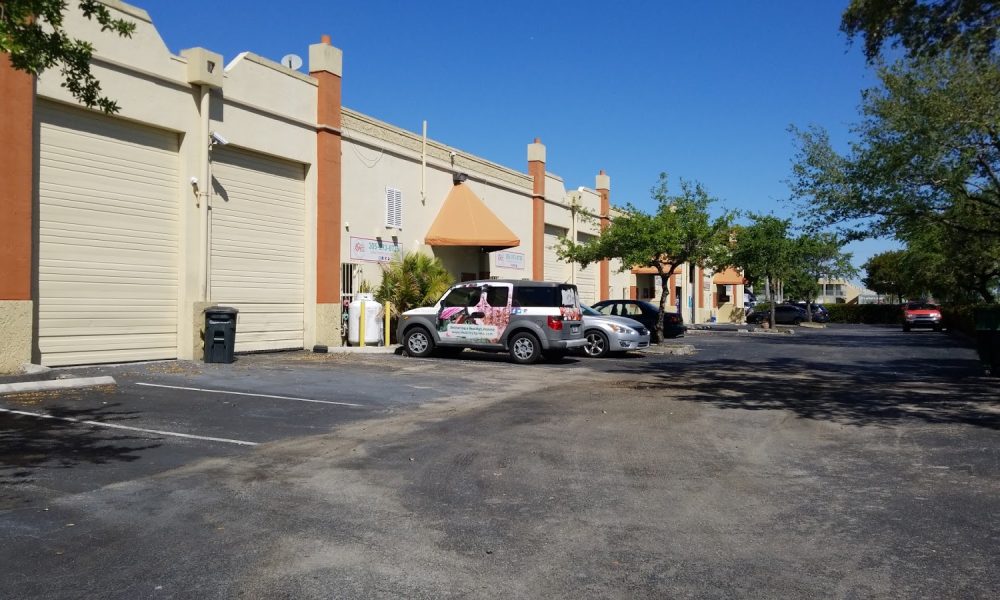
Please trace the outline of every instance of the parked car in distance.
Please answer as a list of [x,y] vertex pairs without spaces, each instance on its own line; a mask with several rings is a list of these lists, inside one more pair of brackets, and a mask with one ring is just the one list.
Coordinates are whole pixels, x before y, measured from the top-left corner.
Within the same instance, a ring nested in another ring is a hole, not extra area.
[[398,337],[407,353],[416,357],[427,357],[437,350],[439,354],[455,354],[467,348],[492,352],[508,352],[513,363],[532,364],[542,356],[552,359],[562,358],[571,349],[582,347],[588,343],[584,337],[581,311],[576,286],[562,283],[507,280],[482,280],[453,285],[434,306],[418,308],[404,312],[399,318]]
[[650,331],[642,323],[626,317],[619,317],[605,315],[586,305],[581,304],[584,332],[587,343],[581,350],[590,357],[600,358],[612,353],[620,353],[648,348],[650,343]]
[[[798,325],[807,320],[807,313],[804,309],[794,305],[784,304],[775,305],[775,320],[776,324],[787,324]],[[769,321],[770,311],[768,305],[762,305],[746,316],[747,323],[752,324],[759,324]]]
[[[811,307],[812,309],[812,321],[818,323],[827,323],[829,320],[829,313],[825,307],[821,304],[817,304],[813,303]],[[804,310],[808,311],[807,307],[807,303],[803,301],[795,302],[796,306]]]
[[652,341],[656,342],[661,338],[673,338],[684,334],[686,330],[681,314],[667,311],[664,315],[664,323],[662,335],[657,336],[656,324],[659,311],[658,307],[648,302],[640,300],[623,300],[605,300],[594,303],[591,308],[605,315],[612,316],[623,316],[640,322],[653,333]]
[[934,304],[925,302],[908,302],[903,307],[903,321],[902,328],[905,333],[914,328],[930,328],[936,331],[942,331],[942,318],[940,310],[938,306]]

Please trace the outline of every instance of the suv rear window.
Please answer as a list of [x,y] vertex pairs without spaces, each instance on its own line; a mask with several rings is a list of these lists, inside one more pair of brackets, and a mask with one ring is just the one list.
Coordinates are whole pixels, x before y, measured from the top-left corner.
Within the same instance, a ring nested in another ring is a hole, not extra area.
[[541,286],[515,286],[513,300],[514,306],[531,307],[576,307],[578,303],[575,286],[569,285],[561,285],[557,287]]

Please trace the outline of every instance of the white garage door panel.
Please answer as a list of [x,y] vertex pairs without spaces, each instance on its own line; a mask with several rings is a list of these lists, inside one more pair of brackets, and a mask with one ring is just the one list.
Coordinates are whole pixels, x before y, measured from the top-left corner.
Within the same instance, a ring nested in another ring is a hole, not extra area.
[[596,285],[595,274],[596,270],[595,265],[590,265],[585,269],[581,269],[576,265],[576,283],[581,302],[588,304],[592,304],[596,301],[595,296]]
[[567,264],[559,260],[555,249],[558,245],[560,235],[564,235],[566,231],[556,227],[550,226],[546,226],[543,241],[545,250],[543,262],[544,274],[545,281],[560,282],[569,282],[569,272]]
[[305,247],[304,169],[302,165],[229,148],[214,151],[213,175],[215,180],[212,214],[211,250],[211,293],[213,302],[238,308],[236,350],[242,352],[303,347]]
[[177,357],[178,207],[177,135],[89,112],[42,102],[38,107],[40,126],[39,174],[39,345],[44,365],[58,365],[173,358]]
[[[596,300],[596,293],[598,273],[600,267],[598,263],[592,263],[584,269],[575,264],[571,267],[575,269],[575,281],[577,286],[581,301],[587,304],[593,304]],[[586,244],[594,240],[596,236],[581,232],[577,232],[577,242],[581,244]]]

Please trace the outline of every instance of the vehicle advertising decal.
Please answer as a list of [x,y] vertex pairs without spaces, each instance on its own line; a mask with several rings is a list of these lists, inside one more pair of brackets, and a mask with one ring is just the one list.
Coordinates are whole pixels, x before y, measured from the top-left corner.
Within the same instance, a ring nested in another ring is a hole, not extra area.
[[468,305],[443,307],[439,313],[437,329],[441,338],[459,340],[472,343],[491,344],[499,343],[510,321],[511,312],[512,284],[493,284],[481,286],[477,284],[462,285],[452,290],[480,287],[474,294],[470,296]]

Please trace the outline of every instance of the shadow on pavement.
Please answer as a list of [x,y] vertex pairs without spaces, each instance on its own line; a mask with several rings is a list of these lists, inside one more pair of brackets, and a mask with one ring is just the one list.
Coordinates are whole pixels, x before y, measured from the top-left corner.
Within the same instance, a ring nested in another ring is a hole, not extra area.
[[[68,469],[82,463],[103,464],[138,460],[142,451],[158,447],[159,443],[150,443],[150,437],[123,434],[115,430],[68,421],[2,412],[0,416],[0,486],[31,484],[40,469]],[[75,409],[63,407],[51,407],[43,411],[50,415],[82,421],[118,422],[135,418],[135,412],[115,410],[117,403],[91,409]]]
[[767,410],[788,410],[803,418],[823,420],[852,425],[888,424],[901,419],[914,419],[937,424],[965,424],[1000,430],[1000,397],[996,380],[976,376],[975,364],[968,360],[935,360],[932,366],[901,360],[883,361],[878,369],[854,365],[829,365],[802,359],[781,358],[761,361],[727,360],[673,362],[666,371],[664,363],[651,364],[641,368],[616,371],[625,374],[646,373],[654,376],[641,381],[622,380],[622,387],[643,390],[669,388],[676,399],[709,404],[721,409]]

